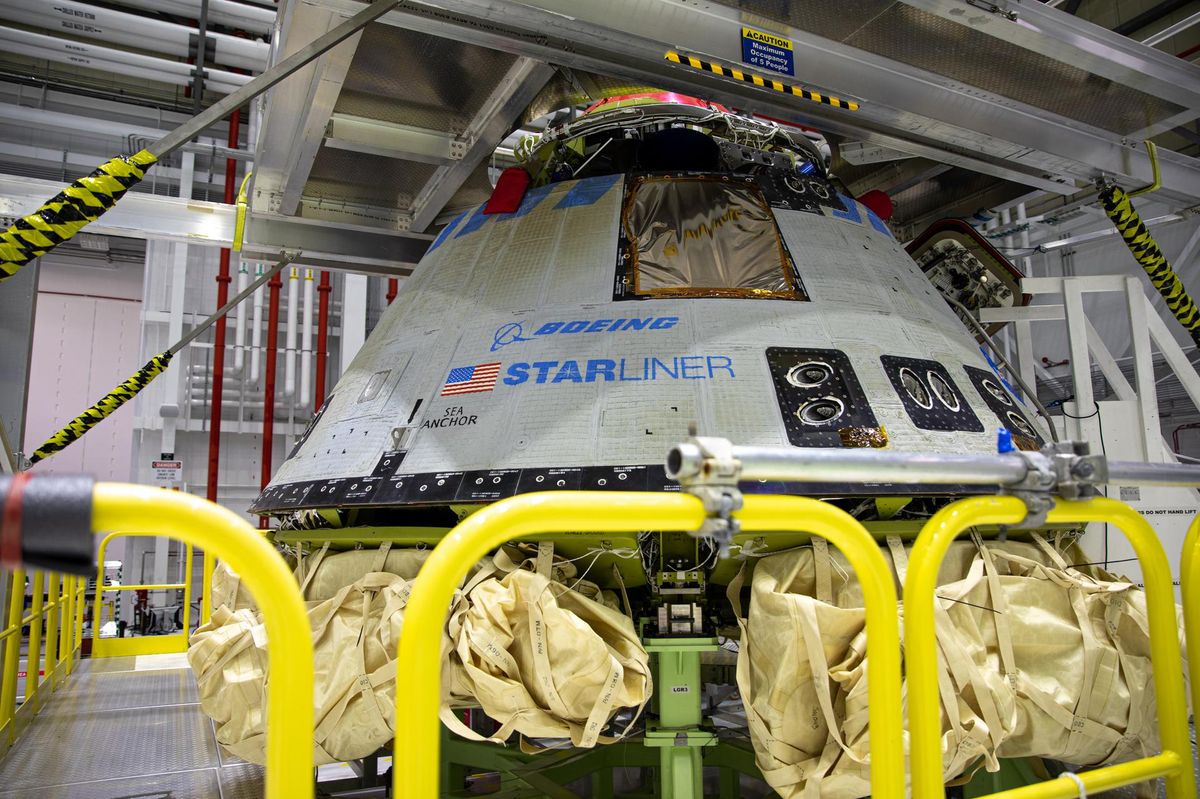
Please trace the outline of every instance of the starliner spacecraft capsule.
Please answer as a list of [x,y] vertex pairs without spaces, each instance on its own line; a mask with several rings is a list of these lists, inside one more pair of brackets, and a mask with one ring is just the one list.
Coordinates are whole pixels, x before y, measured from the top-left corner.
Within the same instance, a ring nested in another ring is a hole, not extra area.
[[[429,546],[474,509],[521,493],[560,489],[670,491],[663,458],[694,426],[745,445],[889,449],[921,453],[994,453],[1001,428],[1021,447],[1041,446],[1039,426],[944,297],[963,308],[1022,303],[1013,268],[968,226],[950,222],[904,249],[878,214],[848,194],[828,169],[821,137],[686,96],[648,92],[603,100],[516,148],[523,165],[502,175],[489,203],[463,213],[442,230],[252,510],[281,518],[275,541],[307,553],[297,564],[317,648],[318,753],[325,763],[368,755],[390,740],[395,648],[409,589]],[[675,695],[676,727],[700,722],[700,650],[714,649],[717,631],[736,629],[723,585],[740,585],[736,560],[718,557],[733,542],[743,559],[805,542],[798,534],[716,544],[676,530],[614,535],[572,529],[492,556],[461,586],[446,627],[444,721],[458,736],[502,742],[519,733],[526,748],[590,747],[634,734],[652,695]],[[190,656],[220,743],[246,759],[261,759],[262,714],[246,703],[247,684],[266,685],[250,616],[241,615],[236,582],[223,581],[212,623],[195,635]],[[830,482],[742,485],[743,491],[803,494],[836,503],[863,521],[928,514],[967,488],[961,487]],[[784,781],[761,727],[751,727],[762,771],[785,796],[805,780]],[[816,752],[839,720],[809,722],[807,699],[789,687]],[[649,651],[668,652],[684,637],[673,674],[651,673]],[[677,734],[645,727],[647,745],[662,747],[666,775]],[[777,630],[785,648],[801,646],[786,626],[739,620],[749,631]],[[466,726],[453,708],[480,707],[495,726]],[[830,796],[860,796],[864,777],[859,774]],[[853,769],[852,758],[825,763],[832,770]],[[239,683],[238,701],[223,698],[231,681]],[[749,709],[757,695],[748,681],[742,691]],[[671,706],[658,699],[659,723]]]
[[[806,447],[879,447],[922,452],[994,452],[998,427],[1035,447],[1042,440],[1034,421],[938,291],[978,304],[1020,302],[1013,279],[972,256],[967,227],[922,246],[920,267],[874,212],[839,189],[815,143],[801,131],[679,95],[649,93],[601,101],[576,119],[549,127],[525,155],[532,186],[509,211],[491,213],[486,205],[465,212],[444,228],[252,510],[280,516],[307,509],[373,509],[374,522],[402,526],[413,508],[459,507],[545,489],[671,490],[661,463],[667,446],[685,436],[690,422],[743,444]],[[923,493],[920,486],[830,484],[795,487],[795,492],[830,498]]]

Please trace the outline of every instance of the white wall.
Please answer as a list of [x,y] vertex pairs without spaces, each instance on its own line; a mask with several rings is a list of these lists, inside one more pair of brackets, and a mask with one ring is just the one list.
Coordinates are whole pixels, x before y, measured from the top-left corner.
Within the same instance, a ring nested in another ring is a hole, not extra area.
[[[33,345],[24,453],[31,453],[51,435],[136,371],[144,362],[139,353],[142,264],[119,263],[111,268],[100,268],[62,256],[42,259]],[[131,475],[133,411],[127,404],[71,446],[34,467],[39,473],[86,472],[102,479],[127,481]]]

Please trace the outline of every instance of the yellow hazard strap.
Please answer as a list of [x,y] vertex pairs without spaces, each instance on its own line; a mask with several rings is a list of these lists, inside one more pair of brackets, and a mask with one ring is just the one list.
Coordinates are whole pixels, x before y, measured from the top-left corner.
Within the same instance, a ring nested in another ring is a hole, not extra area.
[[827,95],[792,84],[787,84],[777,80],[724,65],[671,51],[667,51],[664,57],[669,61],[698,70],[710,72],[719,76],[728,77],[760,87],[838,108],[853,111],[859,110],[859,103]]
[[80,230],[103,214],[133,186],[142,180],[147,169],[157,161],[157,157],[144,149],[133,156],[115,158],[103,164],[89,175],[75,181],[33,213],[18,220],[0,235],[0,282],[11,277],[26,264],[74,236]]
[[110,415],[145,388],[153,379],[167,368],[173,356],[173,352],[167,351],[154,357],[133,375],[51,437],[30,456],[30,463],[36,463],[65,448],[83,435],[91,428]]
[[1103,208],[1118,230],[1134,257],[1143,268],[1175,317],[1188,331],[1193,340],[1200,346],[1200,310],[1193,301],[1134,208],[1128,194],[1116,186],[1110,186],[1101,192],[1100,199]]

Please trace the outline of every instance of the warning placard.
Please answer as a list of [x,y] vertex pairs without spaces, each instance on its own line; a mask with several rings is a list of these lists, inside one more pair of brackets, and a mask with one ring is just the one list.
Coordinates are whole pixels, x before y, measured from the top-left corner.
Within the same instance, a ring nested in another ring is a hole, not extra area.
[[156,460],[152,462],[152,469],[156,483],[162,485],[176,485],[182,481],[182,460]]
[[773,34],[742,26],[741,31],[742,53],[743,62],[758,67],[783,74],[794,76],[794,45],[792,40]]

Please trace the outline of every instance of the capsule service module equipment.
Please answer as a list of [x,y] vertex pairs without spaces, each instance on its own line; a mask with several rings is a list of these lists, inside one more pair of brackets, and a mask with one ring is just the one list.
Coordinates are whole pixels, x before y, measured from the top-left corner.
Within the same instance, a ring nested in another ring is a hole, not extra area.
[[[939,293],[1012,304],[1015,288],[978,285],[997,275],[974,268],[962,243],[925,247],[925,273],[872,211],[838,189],[817,146],[802,132],[678,95],[652,94],[601,101],[575,120],[550,127],[524,154],[533,183],[514,212],[487,214],[484,205],[461,214],[443,229],[252,510],[279,516],[306,509],[462,506],[544,489],[671,490],[661,463],[667,447],[687,435],[689,423],[743,444],[807,447],[881,447],[918,452],[992,452],[999,427],[1008,427],[1025,447],[1042,443],[1032,417]],[[782,488],[824,497],[923,493],[921,486],[808,485]],[[404,526],[405,515],[396,510],[387,523]]]

